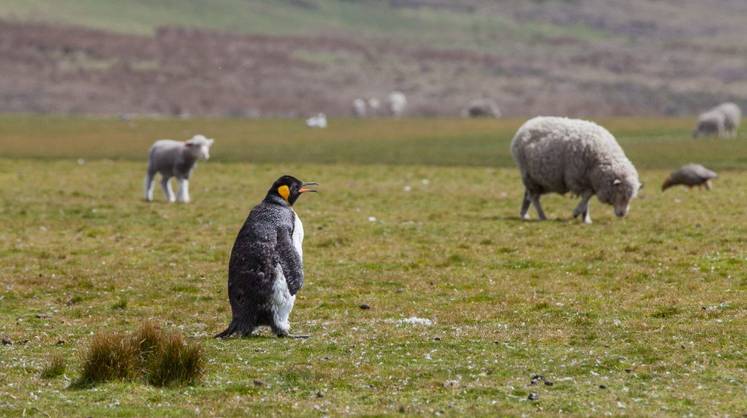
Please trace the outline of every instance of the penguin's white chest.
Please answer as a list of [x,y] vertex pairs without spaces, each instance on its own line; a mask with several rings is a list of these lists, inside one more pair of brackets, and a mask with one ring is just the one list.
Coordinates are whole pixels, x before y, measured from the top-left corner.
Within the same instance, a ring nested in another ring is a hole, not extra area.
[[303,225],[298,215],[294,213],[294,228],[292,238],[294,248],[302,261],[303,258],[303,251],[302,244],[304,236],[304,232]]
[[[270,303],[270,307],[273,313],[275,324],[282,329],[287,331],[289,328],[288,318],[295,302],[295,295],[291,295],[288,288],[286,279],[282,271],[282,267],[278,264],[275,268],[275,280],[273,284],[273,290]],[[302,261],[303,255],[302,243],[304,236],[304,232],[302,223],[298,216],[294,214],[294,228],[292,236],[293,247]]]

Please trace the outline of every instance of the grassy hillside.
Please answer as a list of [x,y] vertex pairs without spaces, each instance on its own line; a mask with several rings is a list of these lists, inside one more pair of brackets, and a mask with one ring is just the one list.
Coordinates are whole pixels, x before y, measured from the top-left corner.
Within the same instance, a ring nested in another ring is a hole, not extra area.
[[646,0],[612,3],[584,0],[521,1],[365,0],[218,0],[212,1],[10,0],[0,3],[0,27],[4,42],[0,43],[0,112],[113,114],[122,113],[219,116],[298,116],[322,111],[339,116],[349,114],[355,97],[382,97],[397,88],[409,96],[408,114],[422,116],[456,116],[470,100],[483,96],[493,97],[507,116],[546,114],[612,116],[688,116],[727,99],[747,106],[747,45],[747,3],[731,0],[666,2]]

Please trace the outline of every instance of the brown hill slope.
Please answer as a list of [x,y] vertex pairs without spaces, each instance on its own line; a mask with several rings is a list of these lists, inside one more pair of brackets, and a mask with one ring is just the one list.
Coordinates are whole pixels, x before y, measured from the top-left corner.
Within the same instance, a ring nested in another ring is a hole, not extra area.
[[[279,24],[275,34],[253,34],[247,29],[231,30],[162,26],[149,35],[28,21],[22,16],[0,22],[0,112],[41,112],[99,114],[169,114],[256,116],[293,116],[322,111],[335,115],[349,115],[351,99],[360,96],[382,96],[394,88],[408,94],[410,115],[457,115],[467,100],[484,95],[496,98],[505,115],[559,114],[572,115],[687,115],[728,98],[747,105],[747,6],[742,1],[682,2],[636,0],[615,6],[589,0],[532,2],[523,1],[491,2],[481,1],[391,0],[382,11],[361,0],[361,10],[380,10],[368,20],[363,15],[348,16],[357,6],[349,6],[347,18],[327,27],[310,18],[308,29]],[[332,3],[308,1],[283,6],[302,17],[326,10]],[[394,29],[376,31],[387,24]],[[714,18],[702,19],[706,12]]]

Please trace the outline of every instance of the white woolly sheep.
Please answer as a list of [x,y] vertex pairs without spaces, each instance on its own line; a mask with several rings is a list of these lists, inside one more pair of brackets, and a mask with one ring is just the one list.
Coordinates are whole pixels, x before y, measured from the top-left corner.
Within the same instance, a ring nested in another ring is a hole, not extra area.
[[357,98],[353,100],[352,107],[353,112],[354,116],[361,118],[362,118],[366,117],[367,109],[367,104],[365,100],[361,98]]
[[[209,149],[215,141],[200,135],[195,135],[194,137],[184,142],[164,139],[156,141],[151,147],[149,153],[149,160],[145,184],[145,200],[149,202],[153,200],[154,179],[156,173],[161,173],[161,183],[165,196],[169,202],[179,201],[186,203],[190,201],[189,190],[189,179],[198,159],[209,160]],[[176,177],[180,184],[178,197],[175,197],[170,184],[171,177]]]
[[407,105],[407,100],[405,95],[401,92],[397,91],[394,91],[389,94],[387,98],[387,102],[391,115],[397,118],[401,117],[404,113],[405,109]]
[[493,99],[487,98],[479,98],[471,101],[468,104],[462,111],[462,117],[469,118],[491,117],[498,118],[502,115],[497,104]]
[[741,122],[741,109],[735,103],[727,102],[719,105],[714,109],[724,114],[724,132],[727,137],[731,137],[733,138],[737,136],[737,130]]
[[714,136],[721,137],[725,136],[726,128],[726,118],[724,113],[716,109],[712,109],[699,115],[695,129],[692,134],[693,139],[702,136]]
[[306,124],[308,127],[315,128],[326,128],[327,126],[327,119],[325,114],[324,113],[320,113],[316,115],[311,117],[306,120]]
[[581,201],[572,213],[574,217],[582,216],[584,223],[591,223],[588,202],[594,194],[601,202],[613,205],[615,216],[624,217],[628,212],[631,199],[636,196],[641,184],[636,170],[614,138],[606,129],[592,122],[582,120],[554,117],[535,117],[522,125],[512,139],[511,148],[513,157],[519,167],[525,189],[520,215],[522,219],[528,219],[528,207],[533,204],[540,220],[547,219],[540,204],[540,195],[548,193],[564,194],[570,192],[581,197]]

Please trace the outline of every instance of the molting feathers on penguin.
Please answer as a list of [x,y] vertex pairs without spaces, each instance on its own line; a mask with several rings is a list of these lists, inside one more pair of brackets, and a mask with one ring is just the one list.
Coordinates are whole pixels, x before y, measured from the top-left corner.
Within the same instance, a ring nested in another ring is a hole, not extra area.
[[288,319],[294,304],[296,294],[304,283],[302,245],[304,234],[303,226],[292,206],[302,194],[317,191],[311,187],[318,185],[313,182],[303,182],[294,177],[286,175],[276,180],[268,191],[263,201],[252,209],[236,238],[229,261],[228,284],[229,299],[232,310],[232,320],[227,329],[215,337],[226,338],[233,335],[248,336],[259,326],[270,326],[275,334],[281,337],[289,335],[290,325]]

